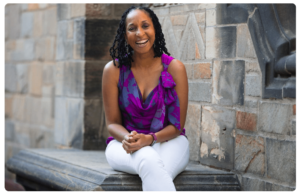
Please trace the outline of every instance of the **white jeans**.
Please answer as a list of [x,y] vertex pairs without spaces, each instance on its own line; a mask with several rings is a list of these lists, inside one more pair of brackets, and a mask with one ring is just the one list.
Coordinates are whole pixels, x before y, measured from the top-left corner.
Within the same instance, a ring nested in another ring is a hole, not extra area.
[[173,181],[176,176],[185,169],[189,161],[189,143],[186,137],[182,135],[180,135],[175,138],[166,142],[161,143],[157,143],[152,146],[148,146],[144,147],[137,151],[132,154],[127,154],[123,148],[122,143],[116,140],[112,140],[108,145],[105,151],[106,157],[109,164],[114,170],[121,171],[132,174],[138,174],[142,181],[142,185],[143,191],[176,191]]

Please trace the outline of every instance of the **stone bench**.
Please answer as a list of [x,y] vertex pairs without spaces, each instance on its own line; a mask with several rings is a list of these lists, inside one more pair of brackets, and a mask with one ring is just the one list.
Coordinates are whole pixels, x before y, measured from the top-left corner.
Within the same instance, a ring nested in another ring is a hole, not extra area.
[[[16,181],[22,185],[27,190],[49,191],[53,190],[68,191],[142,191],[141,178],[137,175],[133,175],[113,170],[108,164],[106,160],[104,151],[90,151],[74,149],[24,149],[9,159],[5,165],[8,170],[16,174]],[[236,191],[241,190],[237,176],[231,172],[224,171],[211,168],[202,165],[197,162],[190,162],[186,169],[175,178],[174,181],[177,191],[227,191],[232,190]]]

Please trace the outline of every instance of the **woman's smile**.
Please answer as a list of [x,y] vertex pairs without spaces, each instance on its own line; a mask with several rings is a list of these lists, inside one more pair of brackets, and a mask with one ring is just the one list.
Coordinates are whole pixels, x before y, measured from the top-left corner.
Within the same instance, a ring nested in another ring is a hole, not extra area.
[[147,40],[144,40],[136,42],[136,44],[139,45],[137,46],[141,48],[147,46],[145,45],[149,42],[148,38]]

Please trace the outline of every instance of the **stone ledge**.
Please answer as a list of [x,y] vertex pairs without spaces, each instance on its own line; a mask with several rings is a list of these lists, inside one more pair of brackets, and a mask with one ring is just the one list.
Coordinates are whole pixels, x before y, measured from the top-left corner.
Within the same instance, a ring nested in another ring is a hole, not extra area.
[[[70,191],[142,191],[141,178],[137,175],[133,175],[113,170],[108,164],[106,160],[104,151],[86,151],[74,149],[24,149],[7,161],[6,168],[10,171],[16,174],[17,181],[24,186],[26,190],[40,190],[45,191],[49,190]],[[190,162],[186,169],[173,180],[178,191],[227,191],[232,190],[236,191],[241,189],[236,175],[231,172],[224,171],[210,168],[202,165],[197,162]]]

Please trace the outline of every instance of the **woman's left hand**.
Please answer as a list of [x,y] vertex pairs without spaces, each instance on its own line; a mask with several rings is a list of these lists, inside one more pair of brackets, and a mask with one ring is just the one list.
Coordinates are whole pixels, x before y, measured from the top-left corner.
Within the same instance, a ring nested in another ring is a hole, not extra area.
[[133,153],[133,152],[138,150],[145,146],[146,146],[150,145],[153,139],[151,136],[143,134],[136,134],[131,137],[132,139],[132,143],[128,143],[128,142],[123,140],[122,143],[123,148],[124,148],[127,153]]

